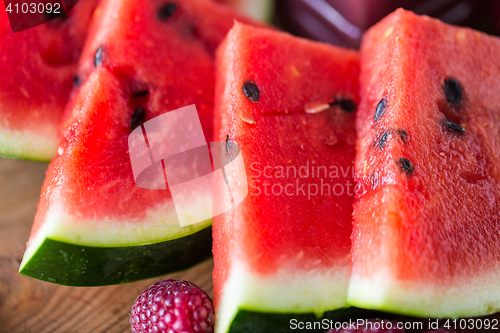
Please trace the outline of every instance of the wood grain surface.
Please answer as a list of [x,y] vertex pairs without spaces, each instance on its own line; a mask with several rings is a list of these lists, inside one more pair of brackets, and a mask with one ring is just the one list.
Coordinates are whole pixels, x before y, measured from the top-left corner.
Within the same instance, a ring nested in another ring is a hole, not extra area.
[[[168,276],[115,286],[83,288],[59,286],[37,280],[18,274],[18,270],[31,229],[47,165],[42,163],[12,160],[0,158],[0,332],[11,333],[100,333],[131,332],[129,322],[129,312],[138,294],[153,283]],[[214,261],[208,260],[187,271],[169,275],[170,277],[192,281],[211,295],[212,291],[211,273]]]

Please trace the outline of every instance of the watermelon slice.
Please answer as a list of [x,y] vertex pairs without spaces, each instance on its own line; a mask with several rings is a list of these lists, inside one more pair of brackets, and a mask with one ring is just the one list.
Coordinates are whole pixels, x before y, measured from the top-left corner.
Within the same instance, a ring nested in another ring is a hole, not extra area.
[[359,110],[357,124],[358,135],[356,169],[361,190],[355,204],[353,239],[353,265],[349,288],[348,302],[355,306],[426,317],[462,317],[492,313],[500,310],[500,168],[497,162],[500,157],[500,96],[497,91],[500,81],[500,39],[468,29],[446,25],[434,19],[398,10],[371,29],[364,38],[362,49],[361,91],[363,97]]
[[215,49],[232,25],[235,18],[245,20],[224,7],[207,0],[185,0],[173,2],[126,0],[106,0],[98,7],[99,18],[91,29],[90,38],[84,49],[78,73],[84,82],[72,103],[71,111],[63,122],[62,140],[58,150],[59,154],[50,164],[42,192],[34,225],[20,269],[20,273],[40,279],[66,285],[84,286],[114,284],[150,277],[186,268],[210,256],[211,252],[211,219],[181,228],[169,189],[153,190],[141,188],[135,184],[128,148],[128,137],[132,130],[143,122],[169,111],[192,104],[196,105],[207,142],[213,135],[213,97],[215,81]]
[[68,97],[75,81],[74,74],[90,21],[97,1],[93,0],[82,0],[67,15],[31,29],[12,33],[4,3],[0,2],[0,71],[0,156],[27,159],[48,161],[57,154],[57,132]]
[[[354,189],[353,170],[355,144],[354,113],[358,100],[358,56],[356,52],[298,38],[280,32],[236,24],[218,50],[218,71],[216,91],[216,141],[226,141],[229,150],[235,142],[239,146],[244,160],[249,187],[248,197],[231,211],[214,218],[214,299],[217,311],[216,332],[281,332],[290,328],[289,319],[306,318],[313,319],[326,312],[345,307],[350,261],[351,214]],[[227,173],[229,182],[237,182],[245,174]]]

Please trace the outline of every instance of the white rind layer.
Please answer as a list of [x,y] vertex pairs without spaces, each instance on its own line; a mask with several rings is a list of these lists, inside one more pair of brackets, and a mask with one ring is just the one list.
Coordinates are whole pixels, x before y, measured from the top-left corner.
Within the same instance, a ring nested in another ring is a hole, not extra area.
[[0,128],[0,156],[23,159],[43,161],[49,161],[57,154],[57,127],[45,124],[42,126],[48,126],[42,132],[38,133],[31,131],[12,131],[5,128]]
[[227,279],[221,292],[218,309],[215,333],[226,333],[238,310],[253,310],[257,312],[280,313],[314,313],[319,316],[325,312],[341,308],[347,307],[346,298],[349,273],[350,267],[348,266],[306,271],[305,270],[283,269],[272,275],[261,275],[250,270],[243,262],[233,262]]
[[458,278],[453,285],[436,285],[409,283],[405,283],[396,279],[388,273],[371,274],[370,278],[362,277],[354,273],[350,277],[347,300],[350,305],[368,309],[373,309],[402,314],[421,317],[440,318],[453,318],[479,316],[500,311],[500,267],[487,274],[482,274],[468,280]]
[[76,245],[102,247],[124,247],[158,243],[183,237],[194,233],[210,226],[213,221],[209,220],[181,227],[174,208],[171,201],[158,207],[153,211],[148,212],[147,217],[140,220],[128,221],[121,221],[110,218],[82,221],[67,213],[62,204],[52,204],[46,215],[46,219],[34,238],[29,241],[21,265],[21,269],[47,238]]

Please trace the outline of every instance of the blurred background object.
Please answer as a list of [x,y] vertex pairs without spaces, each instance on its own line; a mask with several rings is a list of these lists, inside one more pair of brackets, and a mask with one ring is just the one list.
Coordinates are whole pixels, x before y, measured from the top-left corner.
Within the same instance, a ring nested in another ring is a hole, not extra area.
[[272,20],[274,12],[274,0],[214,0],[217,2],[227,5],[231,7],[237,11],[248,16],[253,19],[268,22]]
[[348,0],[277,0],[275,23],[282,28],[297,35],[342,46],[353,48],[359,48],[361,36],[368,28],[399,7],[411,10],[417,14],[425,14],[439,19],[447,23],[470,27],[494,35],[500,35],[500,0],[494,0]]

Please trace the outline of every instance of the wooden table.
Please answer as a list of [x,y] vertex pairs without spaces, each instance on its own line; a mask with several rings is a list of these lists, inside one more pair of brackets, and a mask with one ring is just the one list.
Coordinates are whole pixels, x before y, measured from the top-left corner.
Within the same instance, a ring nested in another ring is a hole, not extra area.
[[[18,270],[33,221],[47,164],[41,163],[12,160],[0,158],[0,332],[17,333],[83,333],[87,332],[98,333],[131,332],[129,322],[129,311],[136,298],[142,291],[160,278],[151,279],[129,284],[115,286],[84,288],[60,286],[40,281],[18,274]],[[211,295],[212,291],[211,273],[214,261],[209,260],[185,272],[169,275],[171,277],[192,281]]]

